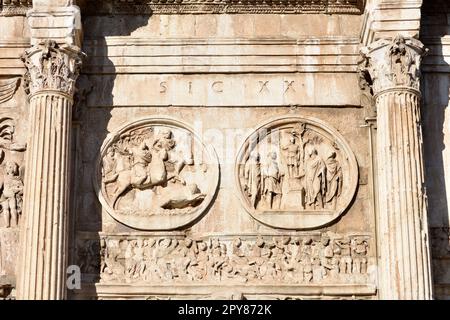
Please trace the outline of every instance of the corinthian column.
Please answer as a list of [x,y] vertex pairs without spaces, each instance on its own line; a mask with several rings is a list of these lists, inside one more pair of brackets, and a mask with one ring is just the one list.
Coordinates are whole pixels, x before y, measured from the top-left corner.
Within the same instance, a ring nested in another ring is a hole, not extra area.
[[374,94],[377,116],[377,181],[378,191],[377,234],[379,241],[379,293],[381,299],[428,299],[432,298],[426,200],[424,186],[422,136],[420,114],[420,65],[423,56],[427,51],[418,40],[398,36],[392,41],[381,40],[362,50],[363,61],[361,68]]
[[17,299],[63,299],[65,295],[65,287],[67,252],[67,221],[69,186],[69,161],[71,121],[74,87],[80,70],[82,54],[78,47],[67,45],[61,46],[53,41],[46,41],[26,51],[22,58],[25,63],[27,71],[24,77],[25,88],[29,96],[29,130],[30,134],[26,159],[26,169],[24,199],[24,220],[21,239],[22,250],[17,291]]

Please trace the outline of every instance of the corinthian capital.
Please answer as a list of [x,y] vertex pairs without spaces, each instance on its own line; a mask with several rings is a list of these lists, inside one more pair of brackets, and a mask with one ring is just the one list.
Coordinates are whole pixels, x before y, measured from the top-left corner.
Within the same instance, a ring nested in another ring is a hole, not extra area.
[[373,93],[375,95],[387,90],[400,88],[411,89],[420,92],[420,68],[423,56],[425,56],[428,51],[419,40],[412,38],[408,38],[398,35],[391,41],[382,39],[375,42],[369,46],[361,49],[361,55],[362,59],[359,64],[359,68],[362,75],[361,79],[367,79]]
[[24,84],[25,90],[29,95],[33,95],[42,91],[53,91],[66,94],[69,96],[73,96],[75,88],[75,83],[79,74],[84,56],[85,56],[78,47],[70,45],[60,45],[50,39],[28,49],[22,56],[22,60],[25,65],[27,70],[24,76]]

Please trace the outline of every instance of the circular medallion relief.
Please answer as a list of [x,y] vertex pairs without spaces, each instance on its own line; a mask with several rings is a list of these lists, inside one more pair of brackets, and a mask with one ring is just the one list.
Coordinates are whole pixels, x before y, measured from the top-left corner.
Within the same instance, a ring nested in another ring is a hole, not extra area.
[[180,122],[170,118],[150,118],[131,123],[123,127],[116,132],[109,135],[102,146],[97,168],[94,184],[101,202],[111,216],[118,221],[131,227],[142,230],[167,230],[176,229],[187,225],[197,219],[207,209],[213,198],[218,185],[219,167],[217,157],[213,149],[205,146],[191,128]]
[[326,225],[340,216],[350,204],[356,191],[358,179],[358,167],[355,156],[341,134],[323,122],[317,119],[292,116],[274,120],[262,126],[247,138],[238,155],[235,173],[241,199],[246,209],[254,218],[262,223],[276,228],[302,230],[316,228]]

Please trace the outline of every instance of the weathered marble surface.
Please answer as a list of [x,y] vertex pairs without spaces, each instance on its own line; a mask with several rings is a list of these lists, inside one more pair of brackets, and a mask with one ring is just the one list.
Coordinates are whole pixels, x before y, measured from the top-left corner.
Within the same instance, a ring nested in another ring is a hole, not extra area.
[[[131,299],[324,299],[431,298],[450,298],[448,179],[446,115],[449,103],[449,8],[423,5],[421,1],[293,1],[289,4],[257,2],[224,6],[222,2],[182,1],[175,4],[118,0],[97,1],[93,11],[93,1],[51,0],[4,0],[0,4],[0,206],[0,295],[9,294],[18,277],[18,298]],[[64,282],[67,264],[81,267],[82,288],[65,291]],[[419,35],[430,54],[420,61],[422,46],[410,38]],[[404,270],[390,278],[379,274],[394,269],[398,262]],[[430,250],[435,287],[427,279]],[[363,57],[369,60],[362,75],[360,51],[364,46]],[[421,163],[421,128],[413,124],[422,123],[424,155]],[[87,54],[82,64],[76,57],[80,49]],[[32,286],[36,279],[43,280],[42,286]],[[23,65],[20,57],[30,49]],[[30,264],[16,262],[17,255]],[[411,278],[423,285],[415,288]],[[407,54],[400,48],[407,44]]]

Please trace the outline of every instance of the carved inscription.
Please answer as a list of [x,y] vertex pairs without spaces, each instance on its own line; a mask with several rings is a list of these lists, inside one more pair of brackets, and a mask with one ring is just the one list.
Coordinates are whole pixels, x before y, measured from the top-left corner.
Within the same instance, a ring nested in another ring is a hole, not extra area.
[[[295,93],[301,88],[301,84],[296,82],[295,80],[283,80],[283,82],[266,80],[260,80],[254,83],[254,86],[244,87],[251,94],[262,95],[271,93],[278,94],[285,96],[289,95],[289,93]],[[215,94],[230,93],[236,89],[231,81],[217,80],[206,84],[206,88],[206,89]],[[177,81],[176,86],[177,91],[184,91],[189,93],[202,92],[205,88],[198,85],[198,83],[195,87],[192,81],[187,82]],[[158,92],[163,95],[167,94],[170,90],[174,88],[173,84],[166,81],[160,81],[159,84]]]

